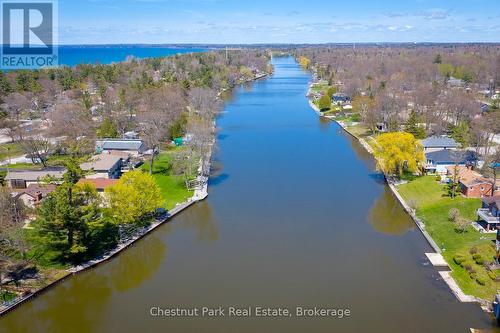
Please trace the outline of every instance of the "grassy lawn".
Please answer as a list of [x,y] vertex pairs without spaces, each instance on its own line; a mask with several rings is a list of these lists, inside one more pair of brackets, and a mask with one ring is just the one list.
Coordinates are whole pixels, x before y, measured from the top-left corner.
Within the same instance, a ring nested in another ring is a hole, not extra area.
[[5,160],[9,158],[10,157],[14,157],[19,156],[23,154],[22,150],[19,144],[17,143],[3,143],[5,144],[0,144],[0,160]]
[[371,133],[369,129],[365,126],[361,124],[357,124],[353,126],[346,126],[346,129],[355,136],[359,138],[362,138],[370,136]]
[[[155,160],[153,168],[153,176],[160,187],[166,201],[166,209],[170,209],[175,207],[177,203],[181,203],[192,197],[194,192],[187,189],[184,180],[183,176],[173,175],[171,171],[171,162],[173,155],[176,150],[172,150],[160,153]],[[145,163],[142,168],[145,172],[149,172],[149,163]]]
[[[428,232],[443,251],[443,255],[449,264],[453,272],[452,274],[464,292],[491,301],[500,285],[489,277],[484,266],[476,263],[472,257],[472,252],[476,251],[488,262],[493,261],[495,252],[493,240],[496,235],[488,234],[482,234],[469,226],[464,233],[456,232],[453,223],[448,220],[448,213],[451,208],[459,209],[461,216],[470,221],[477,220],[476,209],[481,206],[481,200],[462,197],[451,198],[446,195],[445,186],[438,183],[433,176],[424,176],[402,185],[398,186],[398,190],[410,206],[416,207],[417,216],[422,219]],[[485,286],[480,285],[463,266],[468,265],[470,271],[475,271],[475,276],[484,280]],[[453,258],[457,255],[461,255],[466,258],[466,263],[461,266],[455,263]]]
[[17,163],[13,164],[10,164],[2,166],[1,166],[2,168],[13,169],[21,169],[38,170],[42,169],[42,165],[41,164],[23,163]]
[[329,87],[327,83],[314,83],[311,88],[311,92],[316,93],[317,93],[321,92],[325,90]]

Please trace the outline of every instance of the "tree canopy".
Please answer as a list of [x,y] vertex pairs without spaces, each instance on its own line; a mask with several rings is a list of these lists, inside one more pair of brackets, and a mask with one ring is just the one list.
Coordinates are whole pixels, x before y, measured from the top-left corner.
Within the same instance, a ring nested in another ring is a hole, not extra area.
[[164,198],[162,197],[160,189],[152,176],[141,171],[132,171],[123,175],[119,181],[114,185],[106,189],[106,196],[109,205],[108,214],[116,224],[127,224],[136,223],[143,220],[155,212],[156,209],[164,206]]
[[419,165],[425,161],[422,145],[415,138],[412,134],[403,132],[383,133],[376,138],[377,145],[375,149],[375,155],[377,159],[378,168],[386,174],[399,176],[400,178],[405,171],[414,173],[419,170]]

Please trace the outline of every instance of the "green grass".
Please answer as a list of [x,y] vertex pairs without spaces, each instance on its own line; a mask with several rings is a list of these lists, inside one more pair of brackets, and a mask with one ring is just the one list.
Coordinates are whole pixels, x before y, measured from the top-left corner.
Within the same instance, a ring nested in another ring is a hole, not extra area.
[[[496,236],[492,234],[481,234],[470,226],[462,233],[456,232],[453,223],[448,220],[448,213],[450,209],[455,208],[459,209],[461,216],[470,221],[477,220],[476,211],[481,205],[481,199],[461,197],[451,198],[446,195],[445,186],[438,183],[433,176],[423,176],[405,184],[398,186],[398,191],[409,205],[415,207],[417,215],[424,223],[427,231],[443,251],[443,255],[453,271],[452,275],[465,293],[489,300],[493,299],[499,285],[488,277],[484,266],[475,264],[469,252],[471,248],[477,247],[480,254],[488,261],[493,261],[494,245],[492,241]],[[486,285],[482,286],[470,277],[468,272],[452,260],[457,255],[466,256],[479,277],[483,277],[486,281]]]
[[41,164],[23,163],[16,163],[14,164],[10,164],[2,166],[2,168],[15,169],[22,169],[37,170],[42,169],[42,165]]
[[317,93],[321,92],[325,90],[329,87],[327,83],[323,83],[319,84],[320,83],[316,83],[312,85],[311,90],[312,92]]
[[5,160],[9,158],[10,157],[14,157],[19,156],[23,154],[23,152],[19,144],[17,143],[3,143],[5,144],[0,144],[0,160]]
[[[161,190],[166,202],[166,209],[171,209],[175,207],[177,203],[181,203],[192,197],[194,192],[187,189],[184,181],[184,177],[182,176],[172,174],[171,167],[171,163],[172,157],[176,149],[174,149],[169,151],[160,153],[156,158],[153,167],[153,176]],[[141,167],[145,172],[149,172],[149,163],[147,162]]]

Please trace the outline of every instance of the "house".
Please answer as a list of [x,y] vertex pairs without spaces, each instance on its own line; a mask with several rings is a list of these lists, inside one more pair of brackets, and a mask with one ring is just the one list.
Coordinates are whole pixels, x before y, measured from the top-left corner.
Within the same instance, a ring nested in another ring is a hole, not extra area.
[[27,207],[34,208],[41,203],[42,200],[55,190],[57,186],[53,184],[30,184],[27,188],[17,192],[17,196]]
[[146,144],[142,140],[138,139],[104,139],[96,141],[96,151],[99,153],[112,150],[126,152],[134,156],[141,155],[147,150]]
[[454,87],[464,87],[466,83],[463,80],[452,77],[450,77],[447,82],[449,86]]
[[482,200],[482,208],[478,209],[477,212],[478,218],[478,222],[483,226],[486,231],[496,230],[500,225],[500,195],[490,197],[484,197]]
[[433,151],[425,153],[426,160],[426,164],[425,169],[426,173],[436,173],[440,175],[446,175],[448,171],[447,167],[456,165],[463,166],[474,166],[478,159],[475,152],[467,150],[468,151],[461,151],[455,150],[443,149],[441,150]]
[[442,136],[432,136],[425,139],[421,140],[421,143],[424,149],[424,152],[429,152],[436,151],[444,149],[456,149],[460,146],[459,145],[453,138]]
[[130,131],[123,134],[123,139],[138,139],[139,135],[140,134],[134,131]]
[[82,163],[80,166],[83,171],[90,172],[85,178],[95,178],[118,179],[121,174],[122,161],[122,157],[109,153],[101,153],[101,154],[93,156],[89,162]]
[[351,102],[351,98],[348,96],[344,94],[340,93],[337,93],[332,95],[332,102],[336,104],[340,104],[349,103]]
[[[455,171],[455,166],[447,166],[447,172],[449,179],[453,179],[455,173],[458,172],[457,177],[460,184],[461,192],[463,195],[469,198],[481,198],[487,196],[491,196],[492,188],[492,180],[487,178],[486,178],[477,172],[473,171],[470,167],[462,166],[458,166]],[[497,184],[495,187],[495,193],[499,192],[498,191],[498,186],[499,182],[497,180]]]
[[9,171],[4,179],[7,181],[9,187],[13,189],[23,189],[28,188],[32,184],[40,184],[46,178],[51,178],[57,180],[62,180],[63,176],[66,171],[65,169],[56,169],[52,170],[30,171]]
[[105,189],[116,184],[119,181],[116,179],[99,178],[91,179],[87,179],[83,178],[78,181],[78,185],[89,184],[93,185],[96,188],[97,192],[102,193],[106,190]]

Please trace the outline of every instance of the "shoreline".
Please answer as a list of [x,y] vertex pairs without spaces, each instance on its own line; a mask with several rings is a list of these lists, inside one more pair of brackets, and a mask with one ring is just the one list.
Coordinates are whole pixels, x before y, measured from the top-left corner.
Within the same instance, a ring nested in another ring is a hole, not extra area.
[[[202,182],[203,186],[196,188],[192,197],[185,201],[176,205],[175,207],[168,211],[166,216],[161,220],[156,220],[149,226],[140,230],[136,236],[124,243],[118,244],[116,248],[107,252],[100,257],[77,266],[74,266],[65,270],[65,274],[43,287],[36,290],[27,296],[21,298],[14,303],[8,306],[0,306],[0,318],[12,311],[23,304],[32,300],[38,296],[54,287],[65,280],[105,263],[116,257],[127,249],[162,225],[169,223],[172,218],[194,204],[198,202],[202,201],[208,197],[208,184],[209,176],[203,175],[202,172],[203,163],[207,163],[208,168],[210,171],[212,160],[213,146],[216,141],[215,129],[216,127],[216,118],[213,122],[214,134],[214,138],[205,157],[200,160],[200,165],[198,169],[198,173],[197,180]],[[239,85],[255,81],[267,77],[270,73],[259,73],[253,78],[240,83],[230,88],[232,89]],[[221,91],[218,96],[223,92]]]
[[[415,212],[406,202],[400,194],[394,184],[390,182],[384,173],[384,180],[397,200],[406,212],[412,219],[428,243],[435,252],[437,254],[441,256],[442,251],[426,230],[425,224],[417,217]],[[487,312],[491,312],[490,307],[492,303],[474,296],[465,294],[451,275],[452,271],[450,270],[437,270],[441,277],[448,286],[454,295],[460,302],[467,303],[479,303],[482,309]],[[351,132],[348,129],[343,122],[337,121],[334,117],[324,116],[309,97],[313,83],[313,81],[310,85],[306,96],[310,106],[318,116],[328,119],[336,123],[348,134],[358,141],[368,153],[370,153],[373,157],[375,159],[374,153],[372,148],[363,138],[359,138]]]

